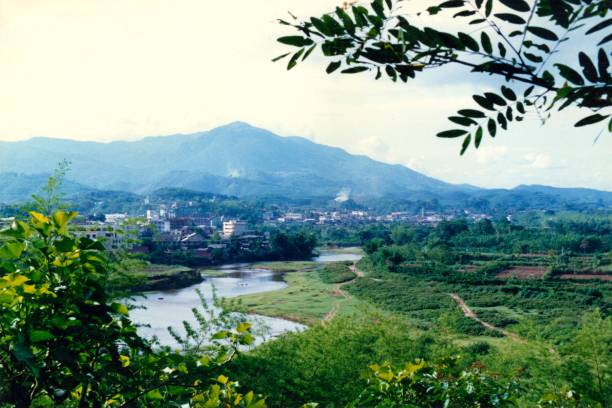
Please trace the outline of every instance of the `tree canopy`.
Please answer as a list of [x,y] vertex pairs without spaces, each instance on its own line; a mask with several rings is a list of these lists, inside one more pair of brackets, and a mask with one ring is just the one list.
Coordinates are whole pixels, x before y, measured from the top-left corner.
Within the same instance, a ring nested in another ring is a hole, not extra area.
[[[374,0],[366,7],[357,1],[347,2],[332,12],[303,21],[296,19],[278,21],[296,29],[300,34],[280,37],[277,41],[298,49],[276,57],[273,62],[289,56],[287,68],[292,69],[319,48],[324,56],[331,59],[325,70],[329,74],[339,71],[344,74],[374,73],[376,81],[385,76],[394,81],[407,82],[426,70],[451,65],[468,66],[474,74],[499,76],[506,82],[498,91],[472,95],[476,106],[463,108],[448,118],[456,127],[437,133],[441,138],[463,138],[461,155],[472,145],[478,149],[486,132],[493,138],[500,130],[506,130],[512,122],[521,122],[528,114],[535,114],[543,124],[555,109],[559,111],[571,106],[585,110],[585,117],[575,123],[576,127],[598,124],[609,118],[612,83],[608,53],[605,47],[612,38],[608,30],[612,22],[607,16],[612,3],[608,0],[536,0],[530,3],[524,0],[451,0],[438,2],[416,14],[405,13],[403,0]],[[445,14],[461,23],[463,31],[449,32],[445,29],[421,24],[430,15]],[[571,37],[582,39],[580,50],[563,49]],[[607,132],[612,132],[612,119],[607,124]]]

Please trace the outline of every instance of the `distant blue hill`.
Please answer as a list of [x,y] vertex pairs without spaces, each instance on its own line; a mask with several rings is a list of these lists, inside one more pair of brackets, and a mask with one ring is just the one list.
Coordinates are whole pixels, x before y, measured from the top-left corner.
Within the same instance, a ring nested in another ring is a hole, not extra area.
[[239,121],[210,131],[186,135],[147,138],[133,142],[98,143],[46,138],[36,138],[20,142],[0,142],[0,171],[27,174],[50,173],[61,159],[68,159],[72,164],[70,178],[81,184],[98,189],[122,190],[141,193],[164,187],[179,187],[241,196],[267,194],[298,196],[304,195],[313,196],[334,195],[344,188],[356,196],[373,196],[427,190],[437,191],[456,188],[448,184],[423,175],[403,166],[384,164],[363,156],[351,155],[341,149],[321,145],[299,137],[282,137]]
[[349,192],[352,198],[396,197],[403,199],[430,199],[439,197],[447,201],[464,200],[470,197],[506,197],[543,194],[547,196],[612,205],[612,193],[585,189],[559,189],[541,186],[522,186],[512,190],[485,190],[466,185],[454,185],[423,175],[404,166],[385,164],[364,156],[352,155],[341,149],[318,144],[300,137],[282,137],[239,121],[208,131],[191,134],[153,137],[131,142],[121,141],[109,143],[86,142],[48,138],[36,138],[19,142],[0,142],[0,177],[9,182],[0,183],[0,202],[12,202],[28,198],[44,181],[44,174],[50,174],[60,160],[66,159],[71,162],[70,180],[75,182],[72,189],[85,191],[110,190],[142,194],[166,187],[179,188],[243,197],[261,196],[310,197],[334,197],[341,192]]

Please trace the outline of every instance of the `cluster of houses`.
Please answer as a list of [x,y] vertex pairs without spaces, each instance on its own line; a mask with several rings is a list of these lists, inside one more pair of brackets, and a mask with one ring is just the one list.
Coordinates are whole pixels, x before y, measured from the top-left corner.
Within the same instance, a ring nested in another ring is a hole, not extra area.
[[382,215],[378,214],[376,215],[370,214],[366,211],[326,211],[310,210],[302,212],[294,211],[288,212],[277,218],[266,218],[264,215],[264,221],[270,224],[300,224],[323,225],[354,226],[362,224],[403,222],[407,223],[434,226],[443,221],[450,220],[459,217],[477,221],[484,218],[490,218],[490,216],[485,214],[477,214],[465,211],[460,214],[451,213],[445,214],[423,210],[417,215],[407,212],[392,212]]
[[103,221],[96,221],[80,220],[76,222],[74,230],[77,235],[102,241],[108,250],[127,249],[138,252],[151,252],[151,243],[157,248],[169,253],[176,252],[182,252],[198,258],[211,258],[214,250],[223,249],[235,244],[243,249],[247,249],[254,245],[269,245],[269,235],[265,234],[261,235],[249,230],[246,221],[217,219],[211,217],[189,216],[179,217],[172,213],[167,213],[163,210],[153,211],[148,209],[145,218],[131,218],[126,214],[106,214]]

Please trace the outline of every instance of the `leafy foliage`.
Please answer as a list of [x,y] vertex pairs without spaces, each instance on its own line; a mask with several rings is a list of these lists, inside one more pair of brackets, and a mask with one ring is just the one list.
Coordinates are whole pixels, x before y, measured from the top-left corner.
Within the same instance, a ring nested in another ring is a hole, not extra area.
[[356,275],[349,267],[348,263],[339,262],[337,263],[331,263],[325,266],[319,270],[319,276],[321,280],[325,283],[341,283],[350,281],[356,277]]
[[101,243],[72,235],[68,224],[77,213],[57,211],[50,216],[31,211],[29,221],[16,221],[11,228],[0,232],[0,401],[17,406],[63,406],[67,407],[132,406],[173,406],[191,401],[195,407],[265,407],[264,401],[250,393],[243,396],[235,391],[235,384],[218,374],[219,369],[234,357],[239,346],[253,342],[249,324],[241,324],[234,330],[224,330],[211,336],[207,347],[190,348],[187,354],[161,349],[154,344],[138,336],[136,328],[130,320],[128,306],[113,300],[105,290],[104,282],[111,271]]
[[368,375],[368,387],[352,406],[356,407],[365,406],[380,408],[397,407],[506,407],[515,406],[515,397],[518,393],[518,383],[514,382],[503,384],[495,380],[484,372],[477,365],[466,370],[456,370],[456,359],[449,358],[437,364],[431,364],[421,360],[409,363],[399,370],[394,370],[389,364],[379,365],[370,365]]
[[[304,21],[279,21],[298,30],[301,35],[278,38],[279,42],[299,48],[296,52],[283,55],[276,60],[291,55],[287,69],[292,69],[319,47],[325,57],[332,59],[326,69],[327,74],[339,71],[344,74],[374,72],[377,80],[385,75],[393,81],[407,82],[425,70],[453,64],[468,67],[475,73],[499,76],[508,83],[497,92],[486,92],[472,96],[478,107],[462,109],[448,119],[461,127],[440,132],[438,138],[463,138],[462,155],[472,143],[477,149],[481,144],[486,130],[494,138],[500,129],[506,130],[511,122],[522,122],[527,114],[535,113],[544,124],[554,107],[560,110],[573,106],[591,111],[590,115],[577,122],[576,127],[596,124],[609,118],[612,84],[609,59],[604,46],[612,39],[612,35],[601,34],[612,22],[608,17],[610,5],[608,0],[537,0],[530,4],[524,0],[446,1],[427,8],[425,14],[432,15],[453,12],[452,18],[464,20],[466,32],[452,33],[428,26],[421,27],[419,18],[403,13],[401,0],[373,0],[368,8],[356,2],[339,7],[333,12]],[[560,55],[561,47],[571,36],[584,39],[581,44],[590,44],[573,59],[559,59],[551,67],[550,62]],[[612,132],[612,119],[606,128]]]

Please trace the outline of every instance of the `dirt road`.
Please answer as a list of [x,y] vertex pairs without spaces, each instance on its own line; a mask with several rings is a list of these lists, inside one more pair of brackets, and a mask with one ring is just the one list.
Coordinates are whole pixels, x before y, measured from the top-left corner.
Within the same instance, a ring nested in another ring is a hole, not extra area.
[[[337,296],[341,296],[349,300],[352,296],[346,292],[342,290],[342,287],[351,283],[360,278],[364,277],[364,273],[356,269],[356,265],[354,264],[349,267],[351,271],[355,273],[356,276],[352,279],[348,281],[337,284],[333,293]],[[323,325],[324,324],[332,320],[336,315],[340,307],[340,302],[335,302],[331,310],[326,314],[322,320]]]
[[463,312],[463,315],[476,321],[485,327],[491,330],[496,331],[518,342],[525,343],[525,341],[515,334],[502,329],[480,319],[471,309],[458,294],[452,293],[449,294],[458,305],[459,305]]

